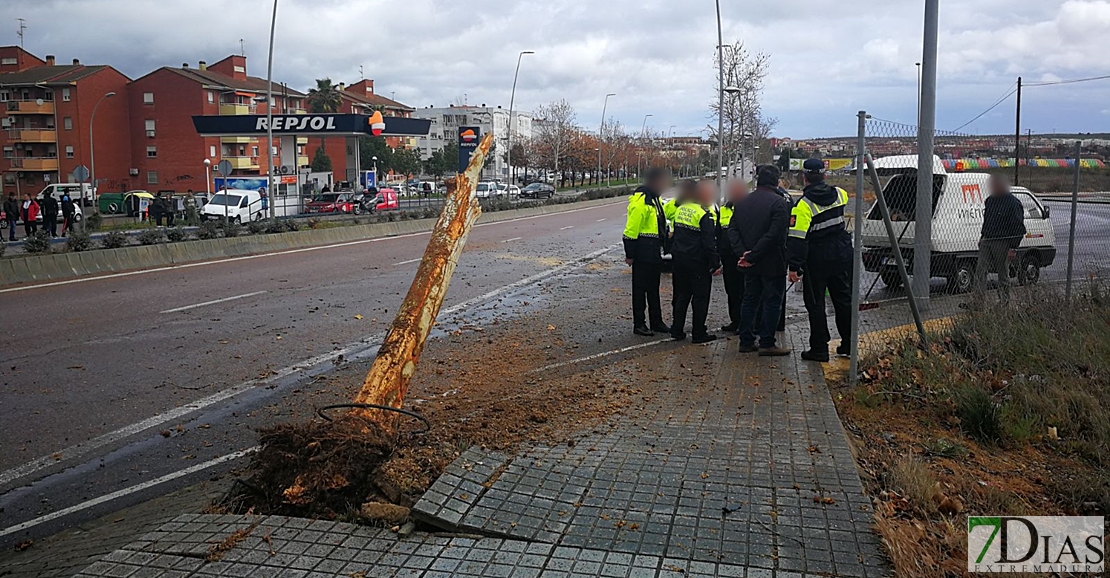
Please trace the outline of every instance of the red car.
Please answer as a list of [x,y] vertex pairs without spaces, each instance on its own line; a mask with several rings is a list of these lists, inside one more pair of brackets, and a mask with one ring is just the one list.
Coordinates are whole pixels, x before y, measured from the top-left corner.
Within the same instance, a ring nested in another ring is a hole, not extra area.
[[354,200],[354,195],[350,193],[328,193],[316,197],[305,204],[305,213],[340,214],[358,214],[362,213],[360,204]]

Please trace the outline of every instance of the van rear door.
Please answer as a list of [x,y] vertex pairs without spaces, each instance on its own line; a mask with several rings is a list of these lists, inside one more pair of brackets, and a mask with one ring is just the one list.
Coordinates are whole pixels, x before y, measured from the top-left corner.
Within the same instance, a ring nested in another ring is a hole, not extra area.
[[[891,175],[882,188],[890,213],[895,235],[899,246],[912,248],[914,239],[915,219],[917,207],[917,175],[915,170]],[[878,204],[874,202],[863,223],[863,243],[865,247],[891,247]],[[936,174],[933,178],[932,211],[935,215],[946,182],[946,175]]]

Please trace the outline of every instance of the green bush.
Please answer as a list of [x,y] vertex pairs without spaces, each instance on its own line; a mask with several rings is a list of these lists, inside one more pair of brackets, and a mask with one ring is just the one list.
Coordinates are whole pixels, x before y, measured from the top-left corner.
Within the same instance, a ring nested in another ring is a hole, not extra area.
[[184,240],[188,237],[188,233],[180,226],[169,228],[167,228],[165,232],[166,236],[170,242],[179,242]]
[[40,230],[27,237],[23,241],[23,249],[26,254],[38,254],[51,252],[51,238],[45,230]]
[[86,217],[84,223],[85,229],[89,231],[98,231],[102,227],[103,217],[99,212],[94,212]]
[[263,220],[259,220],[257,221],[249,221],[247,225],[247,229],[250,234],[255,235],[260,234],[266,231],[269,226],[269,221]]
[[142,246],[164,243],[166,239],[162,230],[154,228],[156,229],[148,229],[141,232],[137,237],[137,239]]
[[74,252],[80,252],[90,250],[93,244],[90,235],[87,231],[74,229],[67,233],[65,246],[67,251]]
[[243,228],[240,224],[233,221],[229,221],[226,225],[221,227],[223,232],[224,237],[228,238],[232,238],[237,237],[241,234]]
[[217,222],[210,220],[201,222],[197,232],[197,238],[206,240],[209,239],[214,239],[219,237],[220,226]]
[[102,246],[107,249],[114,249],[123,247],[130,244],[130,238],[125,234],[119,231],[111,231],[104,236],[101,240]]
[[1002,438],[1002,427],[1000,407],[986,390],[979,386],[972,385],[956,390],[954,397],[956,404],[956,414],[960,421],[961,428],[969,435],[983,442],[999,442]]

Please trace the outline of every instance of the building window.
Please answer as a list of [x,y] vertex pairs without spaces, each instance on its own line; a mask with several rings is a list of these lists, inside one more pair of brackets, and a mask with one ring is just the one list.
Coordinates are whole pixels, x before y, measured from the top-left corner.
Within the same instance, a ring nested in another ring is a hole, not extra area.
[[155,128],[156,124],[155,120],[151,119],[147,119],[145,122],[145,128],[146,136],[153,138],[155,135]]
[[9,100],[10,100],[10,92],[6,90],[0,90],[0,102],[5,102]]
[[3,146],[3,158],[10,158],[14,157],[14,148],[11,146]]
[[70,93],[70,89],[68,88],[63,88],[62,91],[62,98],[63,102],[69,102],[71,99]]
[[18,65],[18,59],[14,57],[5,57],[0,60],[0,65]]
[[72,130],[72,118],[70,117],[64,117],[63,120],[63,128],[67,131]]
[[157,171],[147,171],[147,184],[157,184],[159,183],[158,179],[158,175]]
[[146,146],[146,154],[147,158],[157,158],[157,151],[156,146]]
[[207,95],[207,99],[209,104],[213,104],[214,102],[214,93],[208,90]]
[[234,72],[239,73],[245,73],[245,67],[236,65],[233,68]]
[[67,145],[65,148],[65,154],[66,158],[74,158],[74,147],[71,145]]
[[143,92],[143,104],[154,104],[154,92]]
[[253,146],[255,147],[252,147],[252,156],[257,157],[259,154],[259,149],[257,146]]
[[211,158],[215,158],[217,155],[217,147],[214,145],[210,145],[209,156]]

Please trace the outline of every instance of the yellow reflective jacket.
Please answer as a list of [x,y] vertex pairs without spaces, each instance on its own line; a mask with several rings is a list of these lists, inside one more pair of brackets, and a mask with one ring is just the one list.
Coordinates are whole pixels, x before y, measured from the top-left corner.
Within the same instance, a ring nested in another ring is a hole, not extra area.
[[623,235],[626,257],[630,259],[640,259],[653,262],[662,261],[662,254],[669,244],[666,218],[661,201],[657,195],[644,191],[638,191],[629,198],[626,223]]

